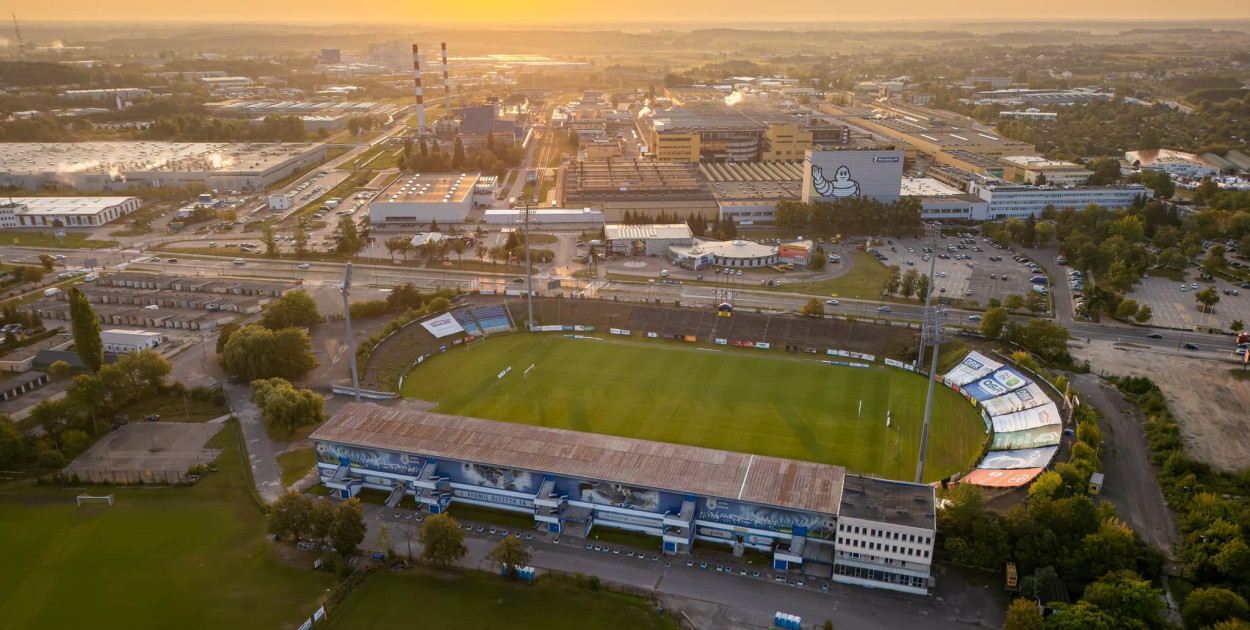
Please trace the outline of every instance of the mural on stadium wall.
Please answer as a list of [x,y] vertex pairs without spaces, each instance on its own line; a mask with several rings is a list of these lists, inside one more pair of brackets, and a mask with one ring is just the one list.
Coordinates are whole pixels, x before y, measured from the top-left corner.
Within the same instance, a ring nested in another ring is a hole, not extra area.
[[528,471],[465,462],[459,465],[459,474],[453,473],[449,474],[453,482],[468,485],[487,487],[516,492],[533,493],[537,491],[536,475]]
[[343,459],[349,460],[352,466],[374,471],[418,476],[426,458],[420,456],[326,442],[317,442],[316,451],[320,461],[337,465]]
[[809,536],[825,537],[821,532],[830,537],[836,530],[836,519],[833,517],[729,501],[724,499],[704,498],[699,501],[695,519],[731,526],[775,531],[783,533],[792,533],[797,528],[805,529]]
[[1026,386],[1032,382],[1010,368],[1003,367],[988,376],[969,384],[962,386],[962,393],[973,398],[979,402],[988,400]]
[[656,490],[635,487],[605,482],[578,482],[577,487],[577,496],[580,501],[621,508],[632,509],[650,512],[655,512],[659,510],[660,493]]

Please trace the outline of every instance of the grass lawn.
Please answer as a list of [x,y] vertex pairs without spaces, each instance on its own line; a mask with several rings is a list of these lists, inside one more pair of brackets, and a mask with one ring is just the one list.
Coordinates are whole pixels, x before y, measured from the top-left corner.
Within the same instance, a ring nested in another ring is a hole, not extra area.
[[0,231],[0,242],[6,245],[13,244],[36,247],[93,248],[110,247],[116,245],[116,241],[87,240],[87,234],[76,232],[67,232],[62,240],[53,236],[58,229],[50,227],[35,231]]
[[5,496],[0,496],[0,533],[9,570],[0,574],[0,618],[10,628],[273,628],[295,628],[315,607],[334,582],[331,575],[310,571],[311,554],[294,555],[288,546],[277,547],[265,537],[264,517],[245,489],[238,450],[230,433],[224,430],[211,443],[224,449],[217,473],[209,475],[193,487],[164,489],[91,489],[89,494],[115,494],[115,505],[76,506],[72,496],[82,492],[29,485],[4,487]]
[[384,572],[370,577],[341,603],[330,617],[328,628],[342,629],[369,628],[410,628],[416,623],[422,627],[456,630],[503,628],[517,629],[576,630],[591,628],[598,630],[637,630],[678,628],[669,618],[659,616],[652,602],[615,593],[588,590],[559,579],[544,579],[534,586],[508,581],[501,577],[478,574],[438,576],[413,571],[399,574]]
[[[777,352],[721,349],[713,353],[670,342],[573,340],[556,335],[520,334],[491,339],[467,350],[460,346],[418,367],[405,381],[402,395],[439,402],[439,412],[841,465],[849,469],[897,479],[913,479],[922,423],[926,381],[916,374],[883,367],[861,368],[837,367]],[[946,388],[936,388],[925,481],[936,480],[967,467],[979,453],[985,438],[983,422],[970,404]],[[495,376],[510,365],[515,371],[501,380]],[[537,366],[526,379],[520,376],[530,364]],[[891,428],[884,427],[887,410],[892,414]]]
[[[852,270],[836,278],[811,283],[810,289],[815,295],[851,298],[878,299],[882,292],[886,275],[886,265],[882,263],[866,252],[854,251]],[[758,287],[762,289],[790,292],[806,292],[810,284],[804,280],[785,278],[786,282],[782,287]],[[837,266],[831,263],[830,267]]]
[[315,463],[315,454],[312,447],[284,452],[276,457],[279,466],[283,485],[288,487],[306,475]]
[[228,409],[220,405],[215,405],[206,401],[199,401],[170,393],[164,392],[136,402],[123,409],[122,413],[128,414],[131,421],[140,421],[149,414],[159,414],[161,422],[205,422],[229,414]]
[[528,514],[458,502],[453,502],[447,513],[458,521],[493,524],[514,529],[518,531],[532,531],[535,527],[533,515]]

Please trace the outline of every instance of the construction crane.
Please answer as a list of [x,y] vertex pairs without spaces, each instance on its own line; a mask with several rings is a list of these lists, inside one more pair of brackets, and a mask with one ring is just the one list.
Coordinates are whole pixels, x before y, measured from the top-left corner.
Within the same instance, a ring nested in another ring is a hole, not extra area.
[[24,47],[22,41],[22,37],[15,13],[12,13],[12,18],[16,37],[17,51],[17,57],[20,62],[24,57]]

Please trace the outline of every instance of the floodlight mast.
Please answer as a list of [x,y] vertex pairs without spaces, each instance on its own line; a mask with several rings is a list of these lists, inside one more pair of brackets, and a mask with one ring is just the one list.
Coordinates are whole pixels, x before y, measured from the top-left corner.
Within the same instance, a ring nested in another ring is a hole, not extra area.
[[928,374],[928,387],[915,480],[917,484],[922,483],[923,472],[932,413],[936,371],[938,366],[939,348],[942,338],[941,320],[946,313],[935,307],[926,307],[924,314],[924,322],[922,333],[921,347],[932,343],[931,364]]
[[347,339],[349,347],[349,356],[353,387],[354,401],[360,403],[360,390],[357,369],[355,347],[351,324],[349,300],[353,266],[349,260],[346,264],[344,280],[341,289],[343,300]]
[[[926,313],[930,306],[931,296],[934,290],[934,283],[937,242],[941,237],[941,229],[939,225],[935,224],[926,224],[924,228],[927,243],[930,249],[929,255],[931,264],[930,271],[926,285],[925,305]],[[925,344],[921,343],[918,353],[918,357],[916,365],[917,368],[923,368],[925,357]]]

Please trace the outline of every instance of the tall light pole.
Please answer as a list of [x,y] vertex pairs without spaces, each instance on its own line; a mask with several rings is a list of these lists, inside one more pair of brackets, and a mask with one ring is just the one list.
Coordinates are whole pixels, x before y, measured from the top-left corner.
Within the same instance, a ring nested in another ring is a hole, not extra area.
[[[934,286],[935,267],[937,256],[937,242],[941,235],[941,228],[935,224],[925,224],[926,242],[932,251],[929,253],[931,266],[927,281],[924,286],[926,290],[924,311],[926,318],[929,311],[931,302],[931,297],[934,290]],[[925,346],[922,333],[922,341],[918,353],[917,368],[923,367],[925,356]]]
[[360,403],[360,392],[355,352],[355,347],[352,333],[349,301],[349,297],[352,275],[352,264],[349,260],[346,264],[344,280],[341,289],[343,300],[346,329],[347,339],[349,347],[349,356],[353,387],[354,401]]
[[946,313],[934,307],[926,307],[924,314],[924,327],[922,331],[921,347],[922,351],[926,344],[932,344],[931,363],[928,376],[928,387],[915,481],[917,484],[922,483],[922,479],[932,412],[935,380],[939,354],[939,346],[942,340],[941,320]]
[[527,199],[523,202],[524,212],[525,245],[526,255],[527,289],[528,314],[527,327],[527,331],[532,331],[534,326],[533,305],[532,301],[533,293],[533,271],[531,265],[529,219],[530,221],[530,205]]

